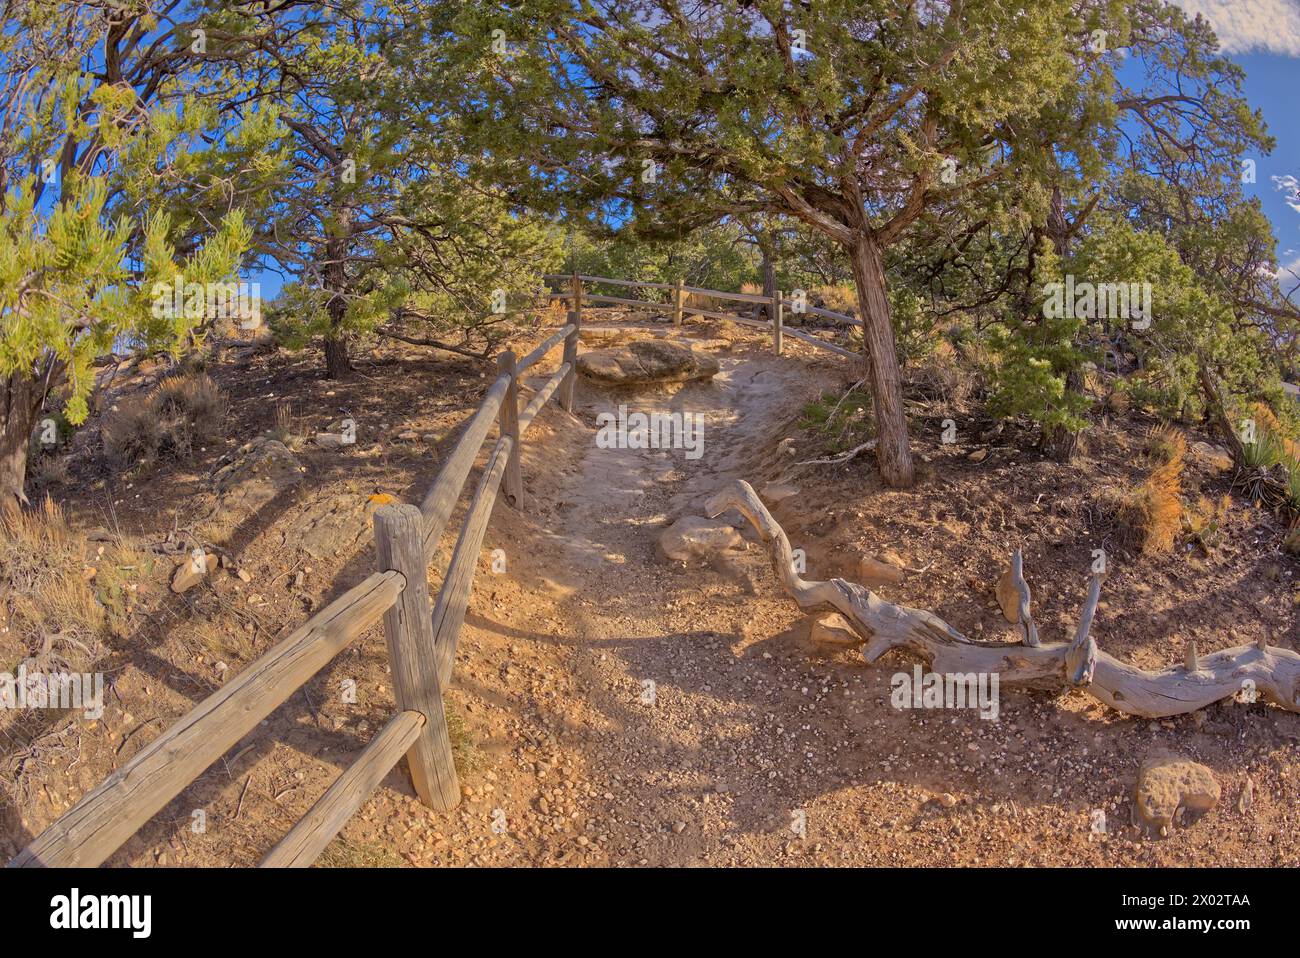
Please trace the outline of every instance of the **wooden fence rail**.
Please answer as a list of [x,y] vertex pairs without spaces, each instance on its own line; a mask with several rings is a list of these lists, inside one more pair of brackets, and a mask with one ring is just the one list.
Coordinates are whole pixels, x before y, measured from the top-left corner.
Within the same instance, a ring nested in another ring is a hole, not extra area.
[[[383,619],[398,712],[261,863],[265,867],[311,865],[404,754],[421,802],[444,812],[459,803],[460,795],[441,695],[449,683],[482,541],[503,478],[517,507],[523,507],[519,456],[523,436],[539,411],[558,391],[565,409],[570,412],[582,302],[581,281],[574,276],[570,320],[518,363],[512,351],[500,356],[501,373],[489,388],[420,505],[387,505],[374,515],[378,571],[339,597],[200,703],[55,821],[9,863],[10,867],[97,866],[364,631]],[[493,423],[501,433],[487,459],[436,600],[430,603],[427,568]],[[518,407],[518,378],[563,342],[563,361],[521,413]]]
[[[449,683],[484,535],[502,483],[517,509],[525,507],[521,460],[522,438],[543,406],[556,396],[563,409],[572,412],[583,302],[611,302],[670,312],[678,326],[686,314],[723,319],[773,330],[774,349],[780,354],[786,336],[850,358],[859,354],[787,325],[787,308],[798,310],[804,305],[781,297],[719,291],[673,283],[652,283],[577,275],[566,276],[570,289],[551,298],[569,302],[568,322],[520,360],[509,350],[499,356],[498,373],[419,506],[384,505],[374,515],[378,570],[332,602],[175,723],[41,833],[8,864],[12,867],[98,865],[370,626],[383,620],[398,712],[262,862],[263,866],[310,866],[404,754],[418,797],[426,805],[445,812],[458,804],[460,796],[441,695]],[[500,434],[488,455],[435,601],[429,595],[427,569],[493,424]],[[770,323],[685,305],[687,293],[770,306]],[[563,343],[562,361],[521,412],[518,391],[519,377]],[[588,293],[584,283],[672,290],[669,304]],[[809,306],[805,311],[861,325],[852,317]]]

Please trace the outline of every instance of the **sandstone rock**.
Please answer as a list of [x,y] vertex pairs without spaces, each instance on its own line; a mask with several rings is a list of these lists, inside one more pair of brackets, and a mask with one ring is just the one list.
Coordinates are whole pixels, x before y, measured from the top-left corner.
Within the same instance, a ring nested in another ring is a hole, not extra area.
[[847,620],[840,613],[830,613],[815,620],[811,628],[810,636],[814,641],[845,645],[853,645],[860,644],[864,641],[852,628]]
[[1160,828],[1162,834],[1167,834],[1180,807],[1193,814],[1201,814],[1213,808],[1220,799],[1221,789],[1211,770],[1205,766],[1165,749],[1156,749],[1150,752],[1140,768],[1136,785],[1135,796],[1138,811],[1144,821]]
[[208,572],[217,569],[218,557],[214,554],[206,554],[203,566],[187,557],[175,570],[170,587],[173,592],[179,594],[184,592],[201,582]]
[[800,490],[797,486],[769,481],[761,490],[761,496],[767,503],[776,504],[783,500],[799,494]]
[[904,577],[904,570],[897,557],[889,553],[882,553],[879,558],[872,556],[864,556],[859,560],[858,569],[859,582],[869,588],[900,583]]
[[226,512],[249,513],[255,512],[303,479],[303,467],[283,443],[273,439],[259,437],[237,449],[231,461],[214,472],[211,480],[219,499],[219,508]]
[[1221,447],[1200,441],[1191,444],[1189,451],[1193,460],[1205,467],[1216,472],[1224,472],[1233,467],[1233,461],[1231,455]]
[[719,371],[719,363],[707,353],[701,353],[681,344],[651,340],[637,340],[625,345],[586,352],[578,357],[577,366],[582,374],[595,381],[618,386],[685,382],[709,379]]
[[711,557],[723,551],[744,551],[746,543],[734,527],[724,522],[697,516],[686,516],[677,520],[660,534],[659,547],[668,558],[680,561],[687,561],[694,557]]

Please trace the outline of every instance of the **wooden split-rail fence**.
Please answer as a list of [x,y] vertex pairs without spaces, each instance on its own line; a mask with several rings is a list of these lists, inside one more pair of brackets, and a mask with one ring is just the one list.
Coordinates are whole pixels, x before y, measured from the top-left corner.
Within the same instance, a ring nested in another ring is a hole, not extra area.
[[[860,328],[863,321],[850,315],[806,304],[802,299],[785,298],[779,290],[772,296],[747,293],[734,293],[684,285],[680,280],[675,283],[644,282],[588,275],[567,276],[548,275],[543,278],[551,282],[567,280],[571,283],[571,292],[552,295],[552,299],[569,301],[580,306],[582,302],[639,307],[670,315],[675,326],[683,326],[684,319],[695,316],[725,320],[773,331],[773,350],[780,355],[783,351],[785,338],[790,337],[827,351],[856,360],[863,358],[861,351],[829,342],[807,331],[790,327],[788,320],[791,313],[818,316]],[[764,309],[770,318],[766,320],[744,317],[731,313],[700,308],[687,303],[690,296],[747,303]],[[672,295],[669,303],[583,292],[584,284],[667,291]]]
[[[395,715],[261,862],[263,867],[304,867],[312,864],[405,754],[415,791],[423,804],[443,812],[457,806],[461,796],[441,697],[451,677],[484,534],[500,487],[517,507],[523,507],[521,440],[541,408],[554,397],[568,413],[573,407],[578,341],[584,301],[671,310],[676,326],[689,314],[772,328],[777,353],[786,335],[852,358],[859,354],[796,329],[784,328],[785,309],[802,307],[792,300],[686,286],[576,275],[546,278],[567,280],[570,292],[550,294],[553,300],[569,301],[568,322],[521,359],[508,350],[498,356],[498,373],[421,503],[384,505],[374,512],[376,571],[319,611],[183,717],[57,819],[7,864],[11,867],[97,867],[189,785],[373,624],[383,621],[396,701]],[[499,435],[486,460],[436,599],[431,600],[426,571],[494,422]],[[685,305],[687,293],[769,306],[775,319],[765,322]],[[520,411],[518,390],[520,377],[562,342],[562,363]],[[671,304],[584,293],[587,283],[672,290]],[[859,324],[854,317],[808,306],[806,312]]]

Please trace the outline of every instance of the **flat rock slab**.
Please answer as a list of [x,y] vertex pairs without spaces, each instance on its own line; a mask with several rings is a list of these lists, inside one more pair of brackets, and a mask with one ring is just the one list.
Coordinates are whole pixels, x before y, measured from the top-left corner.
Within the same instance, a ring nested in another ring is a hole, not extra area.
[[218,496],[220,510],[246,515],[255,512],[287,490],[303,481],[304,468],[283,443],[262,436],[239,448],[228,463],[214,472],[212,478],[214,490]]
[[1147,823],[1160,829],[1163,835],[1171,827],[1175,816],[1180,807],[1193,814],[1203,814],[1213,808],[1220,799],[1221,789],[1211,769],[1167,749],[1154,749],[1145,759],[1139,771],[1135,796],[1138,812]]
[[610,385],[624,386],[687,382],[711,379],[719,370],[719,364],[715,358],[678,343],[641,339],[619,346],[585,352],[577,358],[578,371],[593,381]]
[[659,541],[660,548],[668,558],[680,561],[687,561],[695,557],[709,557],[723,551],[742,551],[748,546],[737,530],[728,523],[699,516],[686,516],[677,520],[661,533]]

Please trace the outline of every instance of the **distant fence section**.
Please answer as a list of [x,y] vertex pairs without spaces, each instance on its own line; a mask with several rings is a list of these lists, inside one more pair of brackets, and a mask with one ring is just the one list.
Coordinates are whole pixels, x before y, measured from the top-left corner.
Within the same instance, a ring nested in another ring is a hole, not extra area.
[[[671,283],[639,281],[580,274],[571,275],[549,274],[543,277],[548,282],[564,281],[570,284],[570,292],[550,294],[553,300],[563,300],[580,306],[582,302],[639,307],[671,315],[674,325],[680,326],[686,317],[698,316],[735,322],[754,327],[772,330],[774,351],[782,354],[785,337],[794,338],[820,349],[850,358],[861,358],[860,352],[825,340],[807,331],[789,327],[789,315],[813,315],[861,328],[863,321],[850,315],[808,305],[801,300],[785,298],[779,290],[772,296],[739,292],[729,292],[685,285],[681,280]],[[768,307],[769,320],[760,320],[731,313],[690,306],[685,300],[689,294]],[[582,291],[586,285],[662,290],[671,291],[671,300],[666,303]]]

